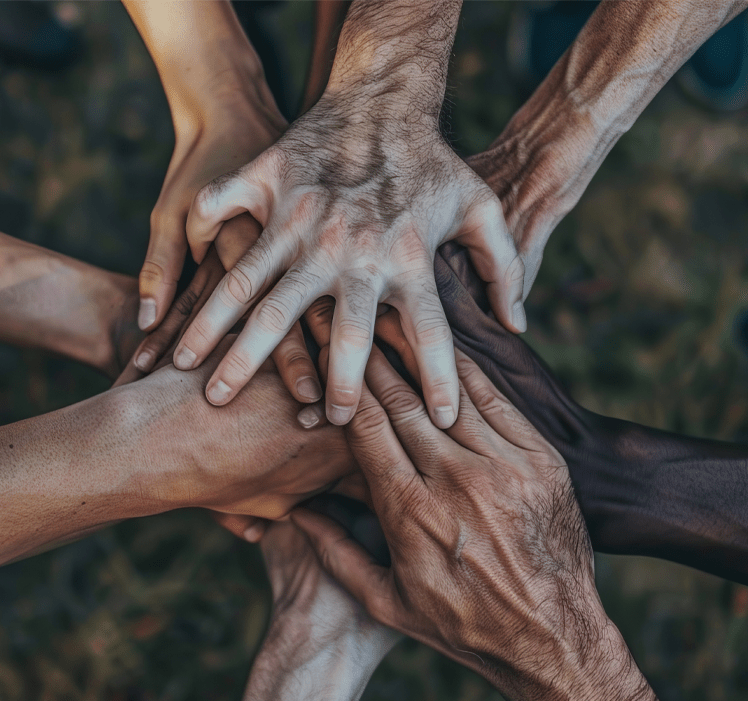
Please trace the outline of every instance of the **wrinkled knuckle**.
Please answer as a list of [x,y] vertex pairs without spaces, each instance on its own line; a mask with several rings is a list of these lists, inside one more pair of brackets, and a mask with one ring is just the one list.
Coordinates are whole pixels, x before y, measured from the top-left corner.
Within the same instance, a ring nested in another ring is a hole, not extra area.
[[401,386],[396,386],[385,389],[381,394],[380,399],[383,406],[385,406],[388,412],[395,415],[403,415],[416,413],[422,411],[422,403],[416,394],[409,388]]
[[198,340],[200,346],[211,346],[214,342],[210,329],[200,317],[199,315],[189,327],[190,343],[188,344],[194,351],[194,339]]
[[450,327],[443,318],[422,318],[415,321],[414,326],[414,331],[420,345],[429,347],[434,346],[442,346],[452,343],[452,335]]
[[284,333],[293,322],[290,311],[286,305],[281,300],[275,299],[267,299],[258,309],[256,315],[256,323],[265,331],[274,334]]
[[372,331],[371,326],[363,321],[353,319],[349,319],[340,323],[338,330],[339,335],[345,344],[358,350],[366,349],[370,346],[372,338]]
[[182,293],[174,303],[173,308],[176,314],[184,317],[189,316],[197,303],[198,299],[198,295],[195,291],[188,288]]
[[139,281],[141,285],[151,283],[160,282],[165,279],[165,272],[162,266],[151,260],[146,260],[141,269],[139,276]]
[[242,265],[236,264],[227,274],[219,288],[218,295],[222,302],[228,306],[245,305],[252,299],[253,288],[252,281]]
[[350,424],[352,431],[358,436],[364,439],[369,438],[379,433],[387,421],[387,415],[379,405],[373,402],[362,399],[357,411]]

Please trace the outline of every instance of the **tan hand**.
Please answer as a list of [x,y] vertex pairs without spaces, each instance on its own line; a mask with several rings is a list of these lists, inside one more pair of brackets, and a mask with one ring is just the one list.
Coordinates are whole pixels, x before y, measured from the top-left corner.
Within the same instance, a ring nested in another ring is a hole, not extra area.
[[[391,569],[380,567],[333,522],[303,509],[292,513],[292,519],[309,534],[324,566],[340,580],[376,620],[425,642],[486,676],[511,698],[597,698],[590,691],[612,690],[597,683],[632,664],[628,651],[602,609],[594,585],[591,547],[566,468],[561,457],[461,352],[457,355],[462,388],[459,420],[446,434],[433,427],[420,399],[375,350],[369,364],[362,403],[348,431],[350,446],[368,481],[374,506],[393,555]],[[643,683],[641,676],[630,675],[626,682]]]

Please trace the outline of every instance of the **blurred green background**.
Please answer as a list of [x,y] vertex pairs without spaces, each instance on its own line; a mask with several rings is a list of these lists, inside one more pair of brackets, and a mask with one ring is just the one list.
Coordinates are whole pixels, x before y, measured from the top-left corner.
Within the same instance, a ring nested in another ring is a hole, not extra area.
[[[745,115],[712,115],[689,103],[669,84],[616,146],[577,207],[553,235],[528,305],[528,340],[553,367],[581,403],[595,411],[667,429],[728,440],[748,441],[748,121]],[[78,543],[0,569],[0,700],[238,700],[268,617],[269,596],[259,551],[222,531],[202,512],[179,512],[116,526]],[[123,8],[116,2],[58,3],[67,21],[79,27],[85,39],[85,56],[69,70],[54,75],[0,65],[0,230],[117,271],[136,275],[146,249],[149,216],[169,160],[173,139],[167,106],[154,68]],[[748,699],[748,589],[679,566],[645,559],[598,556],[598,583],[604,604],[662,699]],[[463,13],[450,80],[451,138],[462,155],[485,149],[526,95],[507,77],[506,30],[515,2],[467,2]],[[0,421],[11,422],[69,404],[106,389],[107,381],[85,368],[36,352],[0,348]],[[365,700],[466,701],[501,698],[484,681],[419,644],[406,641],[389,654],[364,695]],[[313,6],[308,1],[263,7],[261,32],[278,44],[289,104],[296,105],[307,61]]]

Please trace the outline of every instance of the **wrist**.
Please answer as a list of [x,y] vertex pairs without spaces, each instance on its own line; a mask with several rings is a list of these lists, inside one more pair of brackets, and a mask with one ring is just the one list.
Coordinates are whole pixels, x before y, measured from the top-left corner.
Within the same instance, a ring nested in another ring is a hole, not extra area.
[[[349,625],[315,630],[299,621],[298,610],[274,614],[263,646],[254,663],[244,698],[254,701],[291,701],[302,697],[311,701],[353,701],[359,699],[376,668],[392,647],[396,639],[393,632],[382,628],[365,632],[356,628],[354,617]],[[284,660],[283,666],[279,668],[278,659]]]
[[325,95],[333,99],[351,101],[357,108],[379,118],[382,114],[391,119],[400,119],[407,123],[426,123],[431,128],[438,127],[438,119],[445,92],[449,59],[461,8],[461,0],[399,0],[393,3],[382,0],[357,0],[349,9],[340,36]]
[[576,204],[608,151],[601,149],[601,136],[590,114],[580,109],[561,88],[544,90],[542,86],[514,116],[501,134],[486,151],[470,159],[470,164],[501,200],[507,225],[518,247],[537,245],[544,246],[548,237],[557,224]]
[[654,701],[656,697],[635,662],[619,631],[605,613],[594,588],[589,594],[580,596],[574,601],[566,597],[560,597],[565,610],[551,619],[551,629],[539,633],[536,639],[536,648],[530,655],[526,646],[517,649],[519,656],[509,655],[500,659],[492,654],[492,645],[477,645],[470,648],[483,660],[497,660],[496,664],[484,663],[474,668],[510,698],[539,699],[546,701],[575,701],[582,698],[591,701]]

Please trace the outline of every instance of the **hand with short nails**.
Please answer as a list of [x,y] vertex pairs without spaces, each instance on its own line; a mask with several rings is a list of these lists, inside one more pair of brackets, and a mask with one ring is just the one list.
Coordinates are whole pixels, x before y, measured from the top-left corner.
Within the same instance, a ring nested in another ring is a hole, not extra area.
[[[407,338],[417,358],[426,402],[433,423],[442,429],[451,426],[457,417],[459,393],[451,334],[437,293],[433,270],[435,250],[444,241],[456,240],[470,249],[472,259],[487,288],[493,311],[507,328],[520,333],[527,327],[522,303],[523,263],[505,226],[501,204],[485,183],[448,147],[438,130],[438,112],[443,96],[450,48],[459,13],[459,2],[444,0],[353,3],[345,22],[328,87],[320,101],[288,130],[280,140],[252,162],[212,181],[197,194],[187,219],[187,236],[194,258],[200,261],[226,220],[248,211],[264,228],[261,237],[232,268],[185,333],[173,358],[178,369],[196,368],[239,318],[250,311],[246,327],[207,385],[207,399],[218,406],[229,403],[314,300],[329,294],[335,299],[326,400],[327,418],[338,426],[349,422],[358,405],[366,362],[370,352],[378,303],[386,303],[398,309]],[[364,54],[373,65],[361,65]]]
[[389,545],[392,567],[381,567],[335,523],[304,508],[291,512],[291,519],[308,534],[324,566],[359,600],[374,619],[424,642],[482,674],[510,699],[654,699],[652,692],[633,661],[622,638],[602,608],[594,584],[592,550],[564,460],[464,354],[456,354],[461,383],[459,419],[446,433],[434,428],[418,396],[395,372],[375,348],[366,371],[366,384],[358,411],[347,430],[350,447],[369,485],[372,502]]

